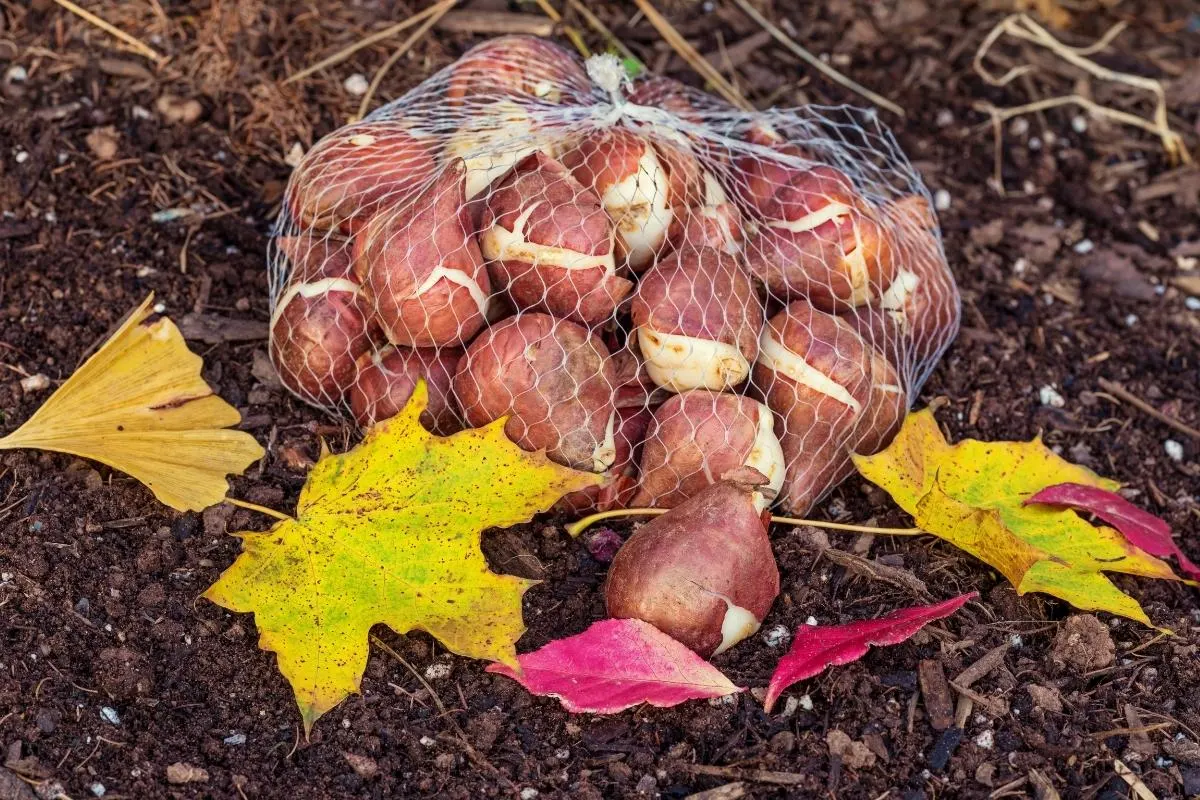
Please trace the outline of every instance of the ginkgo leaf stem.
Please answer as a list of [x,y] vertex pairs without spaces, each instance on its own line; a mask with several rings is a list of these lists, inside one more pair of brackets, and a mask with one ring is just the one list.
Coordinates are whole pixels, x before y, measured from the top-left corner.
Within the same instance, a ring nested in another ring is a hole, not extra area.
[[[772,515],[771,522],[797,526],[802,525],[836,530],[895,535],[915,535],[927,533],[922,528],[900,528],[878,527]],[[585,517],[568,526],[566,530],[572,536],[576,536],[593,525],[606,519],[621,518],[629,516],[654,516],[664,514],[669,509],[653,508],[630,508],[599,512]]]
[[243,508],[248,510],[255,511],[282,521],[293,521],[294,518],[286,514],[267,507],[226,496],[223,501],[232,505]]

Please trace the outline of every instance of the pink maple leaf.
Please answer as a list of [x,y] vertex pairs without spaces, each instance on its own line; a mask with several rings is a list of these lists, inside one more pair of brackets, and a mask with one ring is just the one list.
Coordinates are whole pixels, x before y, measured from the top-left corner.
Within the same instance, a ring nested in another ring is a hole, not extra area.
[[1033,503],[1063,506],[1092,513],[1118,530],[1131,544],[1152,555],[1161,558],[1174,556],[1183,574],[1194,580],[1200,580],[1200,568],[1185,555],[1174,542],[1170,526],[1163,520],[1134,505],[1116,493],[1091,486],[1073,483],[1060,483],[1041,490],[1025,501],[1026,505]]
[[645,702],[660,707],[670,707],[690,699],[712,698],[742,691],[718,670],[691,650],[647,623],[633,619],[610,619],[597,622],[583,633],[551,642],[536,651],[518,656],[521,673],[504,664],[490,664],[486,670],[514,679],[534,695],[557,697],[567,711],[611,714]]
[[770,680],[763,708],[769,713],[781,693],[796,682],[815,676],[830,666],[839,666],[855,661],[867,653],[870,647],[899,644],[909,638],[929,622],[949,616],[978,595],[975,591],[937,604],[899,609],[875,620],[863,620],[835,626],[817,626],[803,625],[797,630],[790,651],[781,658]]

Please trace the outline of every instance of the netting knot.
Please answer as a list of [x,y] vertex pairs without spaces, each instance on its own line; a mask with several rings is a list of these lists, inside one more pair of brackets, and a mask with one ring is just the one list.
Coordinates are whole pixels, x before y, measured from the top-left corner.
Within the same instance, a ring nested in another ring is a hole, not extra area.
[[622,105],[626,100],[620,92],[622,85],[629,82],[628,75],[620,59],[612,54],[604,53],[590,56],[585,63],[587,73],[591,80],[610,95],[614,105]]

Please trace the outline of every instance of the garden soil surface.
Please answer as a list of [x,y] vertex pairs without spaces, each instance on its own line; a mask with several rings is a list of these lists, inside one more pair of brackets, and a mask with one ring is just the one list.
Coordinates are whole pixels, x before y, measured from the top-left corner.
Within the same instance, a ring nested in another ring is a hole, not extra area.
[[[319,721],[306,741],[293,699],[270,654],[258,649],[255,621],[197,598],[238,555],[237,530],[264,530],[270,519],[224,505],[201,514],[172,514],[128,476],[70,456],[18,451],[0,456],[0,798],[136,798],[537,797],[681,797],[715,788],[710,797],[1180,797],[1200,793],[1200,595],[1186,585],[1116,577],[1168,634],[1035,595],[1021,597],[989,567],[932,538],[891,538],[773,530],[784,587],[763,632],[714,662],[750,691],[719,701],[579,717],[444,649],[427,635],[378,629],[361,691]],[[399,2],[87,2],[89,8],[171,58],[158,66],[48,0],[0,1],[0,426],[12,431],[51,391],[22,389],[21,378],[42,374],[57,386],[150,291],[186,330],[212,387],[243,412],[243,425],[269,452],[232,486],[232,496],[287,511],[323,438],[337,451],[353,444],[357,433],[281,391],[264,355],[268,304],[264,249],[295,146],[304,148],[354,114],[360,99],[342,87],[349,75],[373,76],[405,33],[292,85],[282,79],[416,9]],[[1162,421],[1162,416],[1200,427],[1200,310],[1199,171],[1170,163],[1157,136],[1060,106],[1003,123],[999,150],[982,103],[1011,106],[1073,92],[1147,118],[1153,96],[1089,77],[1038,46],[1002,41],[988,68],[1035,67],[1005,86],[990,86],[971,67],[978,45],[1010,8],[993,3],[835,1],[758,7],[830,64],[903,106],[905,118],[880,111],[940,201],[947,255],[964,294],[964,328],[921,394],[952,438],[1042,439],[1062,455],[1124,482],[1129,497],[1170,522],[1184,551],[1200,560],[1200,439]],[[1200,18],[1183,2],[1075,3],[1064,41],[1086,45],[1118,21],[1129,27],[1095,58],[1111,69],[1163,80],[1172,124],[1195,154],[1200,97]],[[525,651],[601,619],[604,567],[549,518],[483,537],[493,569],[543,580],[525,599]],[[729,2],[661,3],[659,8],[757,104],[865,102],[804,65]],[[974,590],[981,599],[915,637],[793,687],[770,715],[758,699],[790,632],[810,618],[831,625]],[[385,76],[374,104],[398,95],[481,39],[462,15],[424,35]],[[697,86],[701,82],[630,2],[588,5],[647,64]],[[882,493],[852,478],[818,510],[832,520],[909,524]],[[997,647],[1003,653],[947,728],[945,714],[958,700],[937,689]],[[596,50],[604,41],[572,5],[566,20]],[[538,7],[482,1],[465,8],[525,13],[537,23]],[[1160,416],[1117,398],[1101,382],[1117,382]]]

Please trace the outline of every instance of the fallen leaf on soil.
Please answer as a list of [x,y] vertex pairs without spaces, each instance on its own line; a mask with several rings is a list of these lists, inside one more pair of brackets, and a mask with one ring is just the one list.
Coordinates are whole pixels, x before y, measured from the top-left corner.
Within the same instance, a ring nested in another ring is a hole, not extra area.
[[1134,505],[1116,493],[1093,486],[1074,483],[1061,483],[1043,489],[1024,502],[1028,505],[1034,503],[1066,507],[1091,513],[1113,526],[1132,544],[1150,554],[1161,558],[1174,557],[1184,575],[1194,580],[1200,580],[1200,567],[1189,559],[1174,542],[1170,526],[1165,521]]
[[1101,572],[1116,572],[1179,581],[1169,565],[1131,543],[1114,529],[1093,526],[1071,510],[1023,503],[1045,487],[1069,481],[1114,491],[1118,484],[1068,462],[1047,449],[1038,438],[1030,442],[986,442],[967,439],[953,446],[944,439],[930,410],[910,414],[890,447],[873,456],[853,456],[859,473],[888,492],[922,529],[943,539],[993,566],[1013,584],[1018,594],[1036,591],[1056,596],[1083,610],[1103,610],[1151,625],[1137,601],[1122,592]]
[[782,692],[797,682],[817,675],[830,666],[838,666],[853,662],[865,655],[871,646],[893,645],[905,641],[930,622],[949,616],[978,595],[972,592],[937,604],[900,609],[877,619],[863,620],[836,626],[801,625],[796,632],[789,652],[781,658],[771,677],[764,703],[764,710],[769,713]]
[[430,435],[417,421],[427,404],[428,393],[422,382],[400,414],[370,430],[361,445],[342,455],[325,455],[312,469],[298,501],[296,518],[283,520],[266,533],[242,532],[243,552],[203,596],[233,611],[255,613],[262,648],[277,653],[279,669],[292,685],[307,732],[321,715],[358,690],[368,654],[368,633],[373,624],[384,623],[399,633],[424,629],[457,654],[517,665],[515,642],[524,631],[520,598],[534,581],[491,573],[479,545],[483,529],[513,525],[551,506],[562,494],[596,484],[601,478],[554,464],[541,452],[525,453],[504,435],[505,419],[444,438]]
[[487,671],[504,675],[517,681],[534,695],[557,697],[568,712],[612,714],[643,703],[661,707],[670,707],[691,699],[714,698],[742,691],[719,671],[691,650],[647,623],[633,619],[610,619],[597,622],[583,633],[549,643],[538,650],[518,657],[520,672],[505,664],[489,664]]
[[78,369],[19,429],[0,440],[0,450],[29,448],[68,453],[98,461],[130,475],[149,487],[159,501],[179,511],[199,510],[222,501],[228,489],[226,474],[240,474],[263,455],[263,449],[247,432],[225,429],[240,422],[239,412],[216,395],[200,375],[203,360],[188,349],[177,327],[166,317],[145,325],[152,312],[153,294],[142,303],[107,342]]

